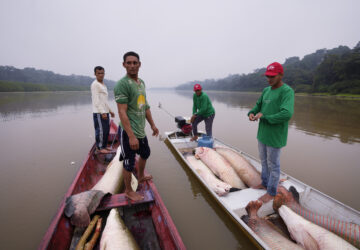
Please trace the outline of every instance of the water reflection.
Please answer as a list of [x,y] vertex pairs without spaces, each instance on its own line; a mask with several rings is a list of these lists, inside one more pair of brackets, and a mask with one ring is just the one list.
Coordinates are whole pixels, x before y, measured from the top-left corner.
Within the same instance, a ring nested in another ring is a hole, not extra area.
[[[82,91],[76,91],[72,92],[66,91],[68,92],[40,92],[28,93],[0,93],[0,120],[11,120],[16,118],[20,118],[27,114],[33,114],[50,113],[57,110],[61,107],[68,106],[76,107],[91,104],[91,96],[90,92]],[[113,95],[109,93],[110,99]]]
[[300,130],[319,135],[326,138],[333,137],[339,138],[342,143],[349,143],[360,142],[360,130],[358,125],[360,121],[360,100],[350,100],[340,99],[333,97],[320,97],[298,96],[295,99],[295,113],[291,123],[293,125]]
[[[229,231],[237,241],[236,249],[257,249],[256,247],[245,234],[244,235],[240,229],[239,231],[239,224],[235,223],[229,214],[225,213],[221,206],[216,202],[212,196],[195,176],[193,172],[187,167],[185,163],[175,150],[167,140],[165,140],[165,144],[167,147],[169,149],[184,171],[189,181],[191,190],[195,199],[204,199],[206,202],[216,214],[222,223]],[[202,214],[203,215],[198,215],[197,220],[200,222],[202,218],[207,221],[206,215]],[[203,213],[206,213],[204,209],[203,208]],[[216,226],[219,227],[219,225]]]
[[[310,134],[315,134],[325,138],[339,138],[340,141],[344,143],[360,143],[360,130],[358,125],[360,122],[360,100],[353,100],[341,99],[334,97],[322,97],[300,96],[296,96],[295,99],[294,115],[289,124],[299,130],[304,131]],[[217,92],[209,91],[208,94],[212,101],[226,104],[227,106],[244,109],[251,109],[260,95],[255,93],[227,92]],[[177,94],[192,99],[192,92],[188,91],[176,91]]]

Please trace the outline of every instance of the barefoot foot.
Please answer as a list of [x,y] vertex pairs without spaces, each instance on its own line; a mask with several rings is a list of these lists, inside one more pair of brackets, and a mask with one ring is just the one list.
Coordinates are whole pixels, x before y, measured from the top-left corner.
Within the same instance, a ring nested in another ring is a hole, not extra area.
[[150,175],[145,175],[147,176],[139,177],[139,183],[141,183],[145,181],[151,180],[153,177]]
[[252,188],[257,189],[267,189],[261,184],[259,185],[258,185]]
[[274,198],[275,197],[270,195],[270,194],[267,193],[265,194],[258,199],[259,200],[263,202],[263,203],[267,203],[268,202]]
[[190,141],[196,141],[198,138],[198,136],[195,136],[191,138]]
[[99,150],[98,148],[96,151],[98,153],[103,154],[107,154],[111,152],[111,151],[105,148]]

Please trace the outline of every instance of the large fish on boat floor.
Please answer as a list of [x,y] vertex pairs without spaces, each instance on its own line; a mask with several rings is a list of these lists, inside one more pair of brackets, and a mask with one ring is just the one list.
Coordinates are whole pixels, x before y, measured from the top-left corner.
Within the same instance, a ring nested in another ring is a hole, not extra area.
[[256,168],[237,152],[229,148],[221,147],[219,147],[215,149],[215,150],[228,161],[235,170],[238,175],[245,184],[250,187],[254,187],[259,186],[262,182],[260,173],[256,170]]
[[353,223],[343,221],[333,218],[315,213],[301,206],[299,202],[299,194],[293,186],[289,187],[289,191],[283,186],[278,186],[278,192],[274,199],[273,207],[276,212],[283,204],[290,208],[296,213],[315,224],[320,226],[336,234],[352,244],[357,247],[360,247],[360,225]]
[[266,219],[258,217],[257,212],[262,205],[262,202],[258,200],[254,201],[250,201],[248,205],[246,206],[246,210],[249,216],[243,216],[242,218],[245,222],[271,249],[277,249],[292,250],[303,249],[302,247],[296,244],[289,239],[274,225]]
[[301,245],[306,249],[334,250],[343,249],[341,250],[350,249],[357,249],[346,241],[340,237],[333,233],[305,219],[296,213],[291,209],[285,205],[282,205],[278,210],[280,215],[286,224],[291,236],[297,243]]
[[129,230],[126,226],[121,218],[117,209],[113,208],[110,212],[107,218],[105,227],[102,233],[102,236],[100,242],[100,250],[112,250],[112,249],[116,250],[121,249],[139,249],[139,248],[134,238]]
[[190,164],[191,166],[201,177],[210,187],[215,193],[221,196],[227,194],[230,190],[231,186],[228,184],[218,179],[214,174],[202,161],[197,159],[193,156],[192,155],[188,155],[187,157],[186,155],[186,159]]
[[246,188],[246,185],[244,183],[236,173],[234,169],[231,167],[230,163],[214,150],[210,148],[204,147],[198,147],[195,151],[195,157],[201,159],[209,169],[223,181],[235,188],[242,189]]
[[104,195],[108,193],[114,194],[118,192],[120,188],[123,181],[122,171],[123,167],[122,162],[119,161],[120,152],[121,148],[119,147],[116,155],[107,168],[106,172],[93,188],[90,190],[68,197],[66,201],[66,206],[64,212],[67,217],[71,217],[71,223],[78,227],[85,227],[89,225],[90,221],[90,215],[95,211]]

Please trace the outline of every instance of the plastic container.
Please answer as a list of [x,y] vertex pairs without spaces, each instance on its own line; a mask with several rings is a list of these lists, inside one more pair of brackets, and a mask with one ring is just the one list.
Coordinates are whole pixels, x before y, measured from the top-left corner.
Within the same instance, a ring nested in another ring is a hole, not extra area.
[[214,141],[212,137],[210,136],[203,135],[202,137],[198,139],[198,147],[204,147],[213,148],[213,145]]

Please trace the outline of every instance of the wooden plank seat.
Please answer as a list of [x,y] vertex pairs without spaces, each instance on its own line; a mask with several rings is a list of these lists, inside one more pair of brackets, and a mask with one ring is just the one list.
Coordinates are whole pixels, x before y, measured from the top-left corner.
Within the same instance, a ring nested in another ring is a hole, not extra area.
[[132,201],[126,197],[124,193],[111,195],[108,195],[103,198],[100,203],[96,210],[97,211],[109,210],[115,207],[129,206],[139,204],[153,202],[154,198],[150,190],[147,190],[138,192],[144,196],[144,199],[136,202]]

